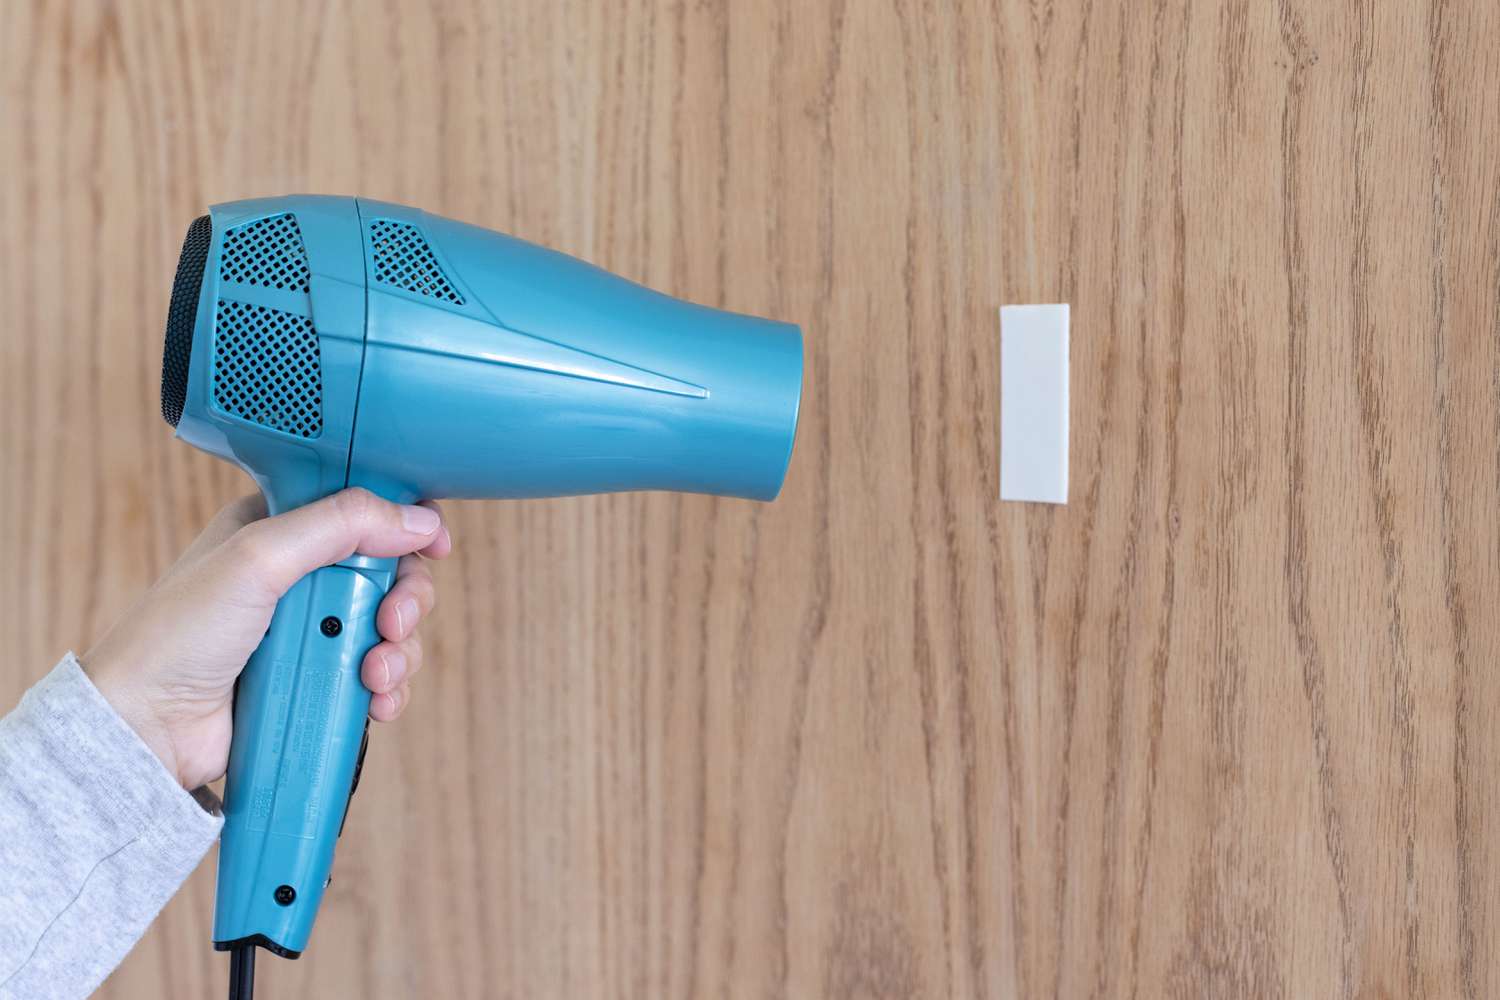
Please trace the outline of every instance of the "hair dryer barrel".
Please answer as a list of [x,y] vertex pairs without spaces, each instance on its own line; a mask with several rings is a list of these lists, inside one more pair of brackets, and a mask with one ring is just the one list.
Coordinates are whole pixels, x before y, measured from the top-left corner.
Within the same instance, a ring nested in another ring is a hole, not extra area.
[[350,468],[351,481],[403,497],[532,497],[657,488],[771,500],[783,484],[795,433],[802,377],[801,336],[795,326],[702,307],[667,297],[570,257],[499,234],[400,207],[360,201],[372,232],[387,215],[393,225],[420,225],[449,294],[438,305],[385,290],[378,268],[368,286],[366,349]]

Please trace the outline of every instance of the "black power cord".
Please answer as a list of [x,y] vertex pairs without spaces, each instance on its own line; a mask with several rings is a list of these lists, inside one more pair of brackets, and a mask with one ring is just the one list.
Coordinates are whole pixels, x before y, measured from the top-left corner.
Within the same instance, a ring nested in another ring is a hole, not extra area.
[[229,1000],[252,1000],[254,985],[255,944],[250,943],[236,945],[230,949]]

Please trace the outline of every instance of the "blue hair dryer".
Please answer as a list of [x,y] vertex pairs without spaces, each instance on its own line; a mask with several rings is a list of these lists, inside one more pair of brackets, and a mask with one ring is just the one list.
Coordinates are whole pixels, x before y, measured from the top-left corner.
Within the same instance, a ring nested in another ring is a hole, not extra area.
[[[659,488],[769,500],[779,492],[790,457],[800,397],[802,354],[798,327],[693,305],[659,294],[560,253],[403,206],[349,197],[293,196],[219,204],[187,230],[165,327],[162,414],[186,442],[238,465],[255,478],[273,514],[355,485],[401,503],[427,498],[523,498]],[[271,626],[237,683],[213,936],[215,948],[252,959],[255,945],[294,959],[306,946],[367,746],[369,693],[358,679],[361,659],[377,642],[374,612],[393,580],[396,560],[356,556],[303,578],[278,604]]]

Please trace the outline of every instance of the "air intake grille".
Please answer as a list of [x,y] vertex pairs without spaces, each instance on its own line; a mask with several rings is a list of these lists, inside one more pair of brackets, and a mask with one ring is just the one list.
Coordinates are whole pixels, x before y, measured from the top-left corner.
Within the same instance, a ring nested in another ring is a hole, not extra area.
[[377,281],[393,285],[413,293],[445,300],[462,306],[464,300],[445,275],[425,238],[415,226],[381,218],[370,223],[370,230],[374,275]]
[[306,254],[299,227],[293,214],[281,214],[260,219],[225,230],[220,264],[220,280],[271,288],[307,292],[309,288],[309,272]]
[[217,328],[214,363],[214,394],[217,405],[226,412],[285,433],[312,439],[321,433],[321,371],[319,342],[311,321],[298,315],[256,305],[220,300],[217,305]]
[[165,333],[161,386],[161,406],[164,419],[174,427],[178,426],[185,405],[194,332],[204,270],[212,237],[210,216],[198,217],[190,226],[184,241],[173,285]]

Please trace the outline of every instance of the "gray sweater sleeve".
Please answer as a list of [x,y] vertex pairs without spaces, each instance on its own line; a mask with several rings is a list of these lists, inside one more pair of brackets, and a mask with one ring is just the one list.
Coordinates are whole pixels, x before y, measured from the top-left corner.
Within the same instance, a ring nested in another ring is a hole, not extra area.
[[107,703],[70,653],[0,721],[0,1000],[87,997],[118,964],[215,841],[223,822],[205,789],[198,798],[182,789],[149,749]]

